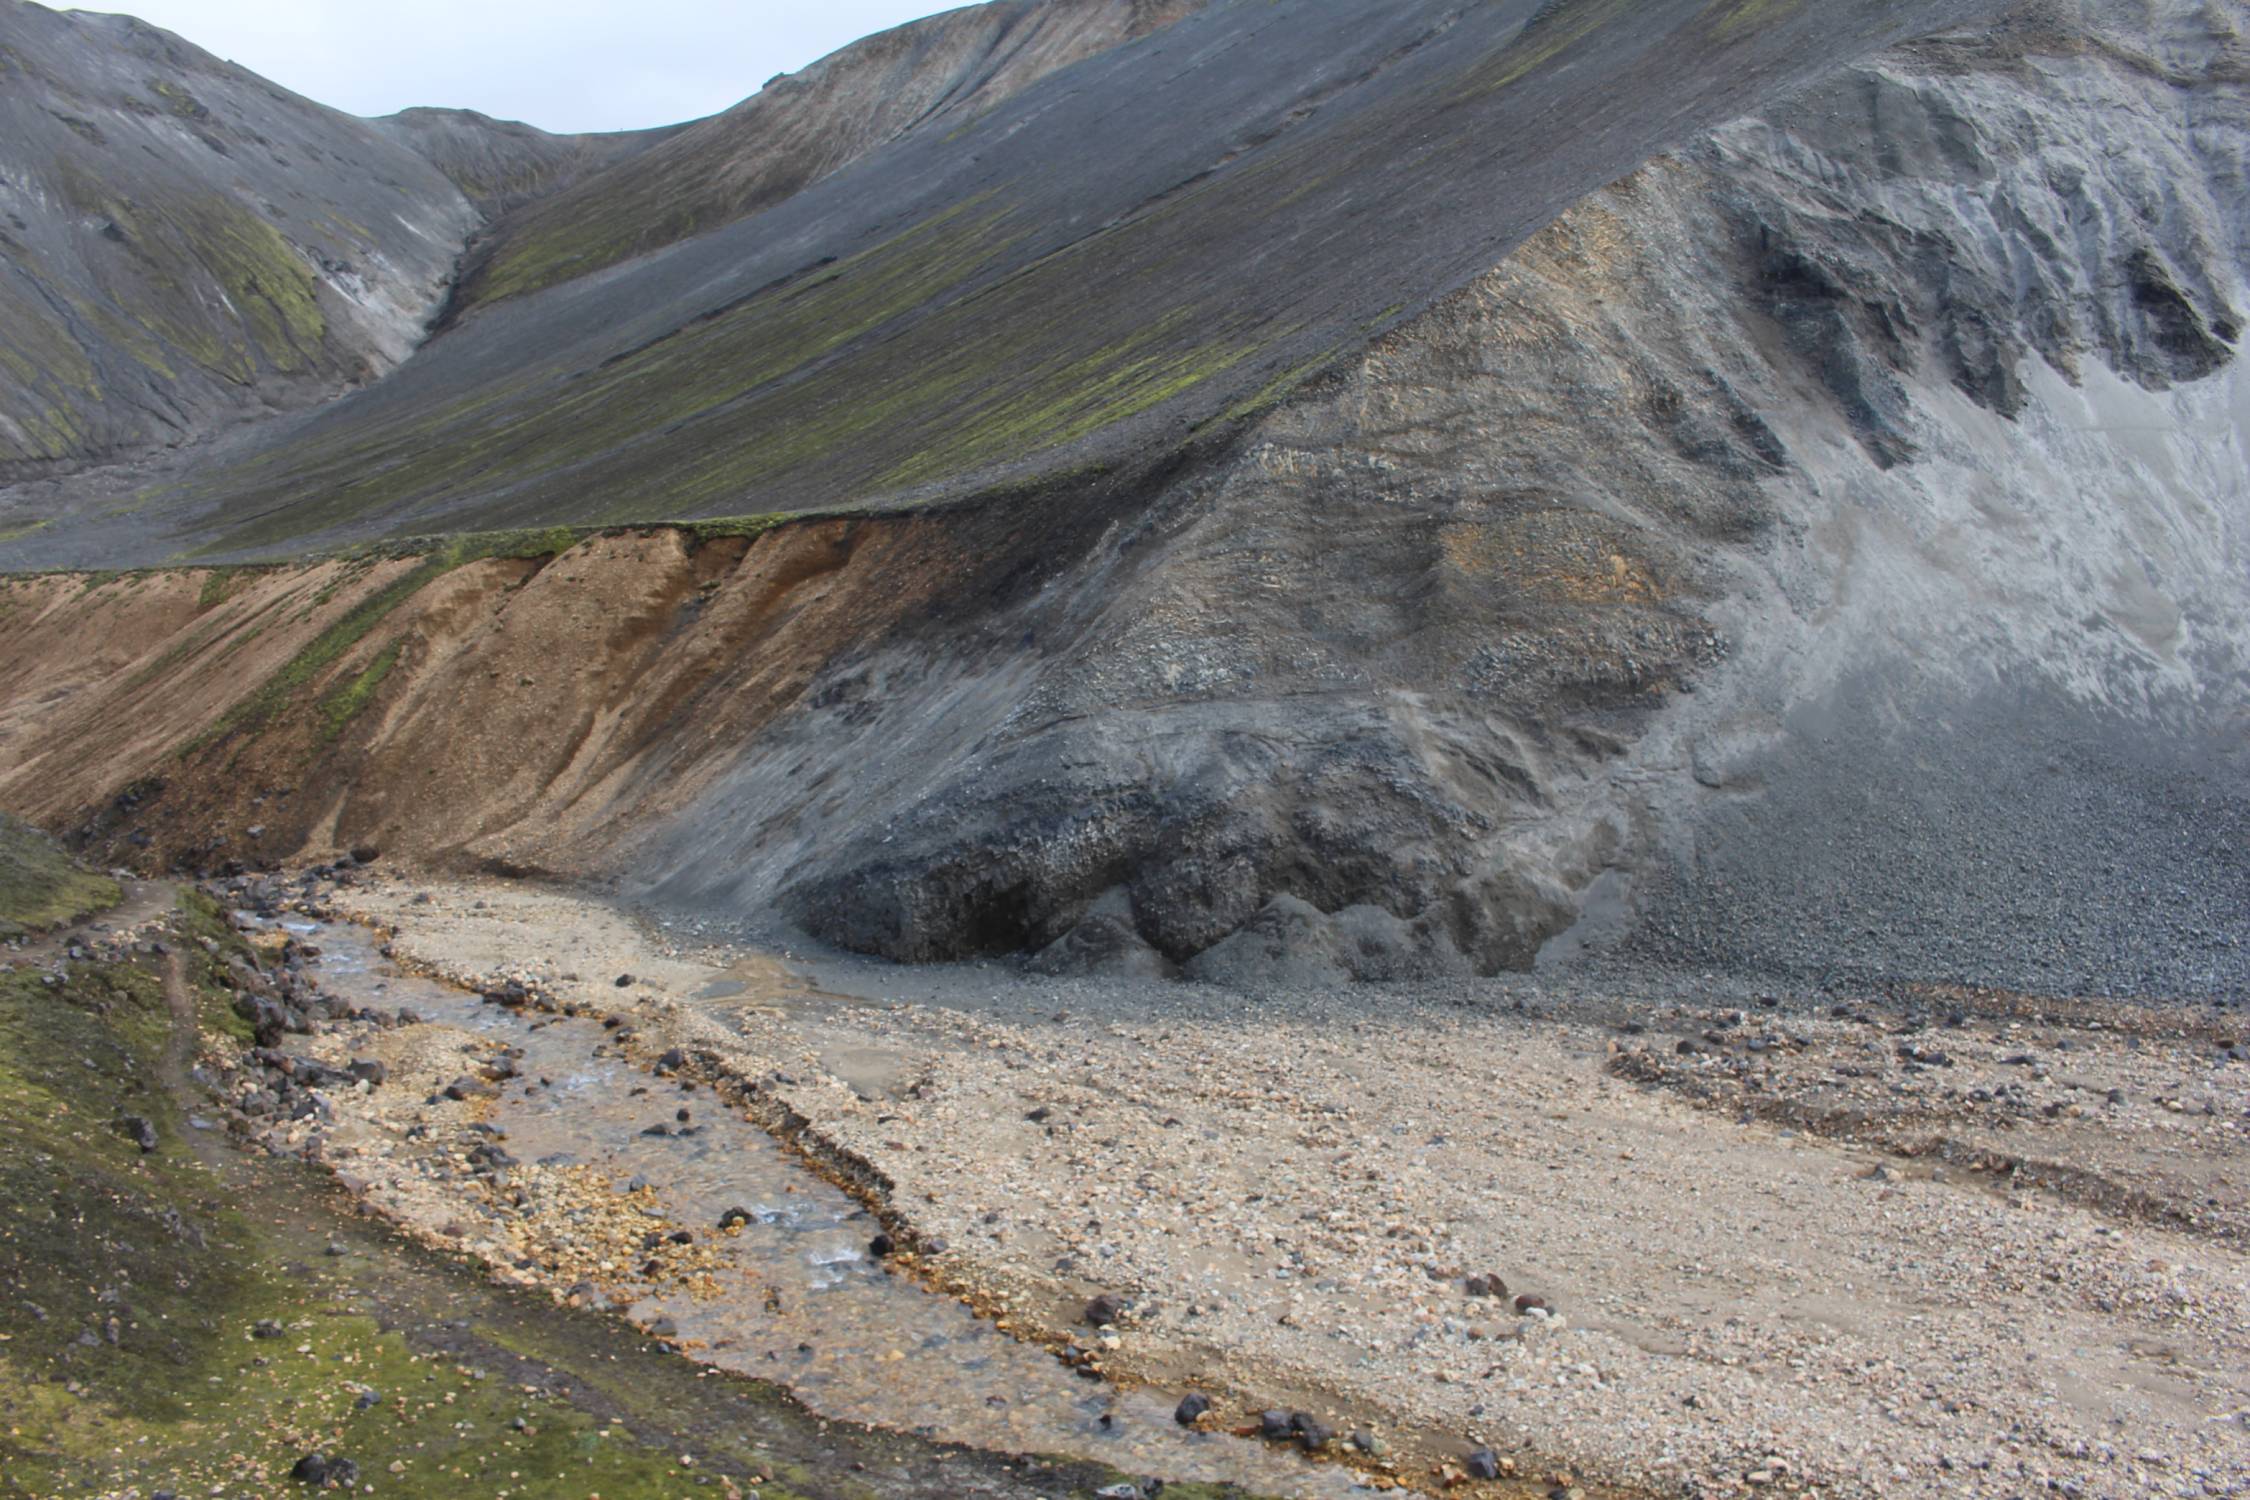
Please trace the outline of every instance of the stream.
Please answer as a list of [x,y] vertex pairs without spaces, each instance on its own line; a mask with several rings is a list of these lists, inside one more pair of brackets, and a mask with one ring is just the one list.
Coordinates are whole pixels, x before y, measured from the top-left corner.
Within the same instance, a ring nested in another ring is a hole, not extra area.
[[[598,1021],[514,1011],[445,984],[404,973],[383,956],[377,936],[355,925],[291,919],[282,926],[320,951],[314,966],[323,990],[354,1005],[414,1011],[426,1022],[478,1033],[520,1050],[519,1076],[504,1082],[487,1118],[518,1162],[581,1166],[620,1184],[643,1178],[666,1219],[689,1228],[725,1262],[710,1291],[648,1290],[627,1309],[632,1321],[650,1329],[665,1319],[698,1361],[779,1385],[818,1416],[1003,1453],[1041,1453],[1083,1459],[1169,1481],[1226,1482],[1271,1495],[1322,1497],[1371,1492],[1351,1470],[1309,1461],[1289,1447],[1177,1426],[1172,1412],[1183,1392],[1119,1388],[1077,1374],[1050,1353],[999,1331],[964,1305],[886,1268],[868,1249],[878,1225],[864,1208],[704,1089],[651,1075],[624,1057]],[[651,1126],[673,1126],[681,1109],[692,1116],[693,1134],[650,1134]],[[734,1235],[711,1232],[737,1208],[751,1217]]]

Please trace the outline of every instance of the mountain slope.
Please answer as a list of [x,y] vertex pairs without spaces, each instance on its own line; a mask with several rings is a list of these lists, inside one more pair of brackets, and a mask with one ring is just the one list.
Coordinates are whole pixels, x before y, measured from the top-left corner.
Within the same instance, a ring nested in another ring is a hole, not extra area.
[[463,192],[487,220],[570,186],[674,136],[682,126],[622,132],[555,135],[518,122],[496,120],[473,110],[420,107],[369,121],[374,128],[436,166]]
[[457,306],[462,309],[574,279],[755,213],[912,130],[951,129],[1057,69],[1165,27],[1200,6],[1204,0],[1002,0],[952,11],[876,34],[792,74],[781,75],[735,108],[688,126],[624,170],[583,181],[496,226],[467,266]]
[[[611,881],[662,908],[802,926],[835,943],[908,961],[1029,952],[1044,969],[1249,983],[1444,977],[1578,957],[1852,986],[1904,980],[2186,998],[2250,996],[2250,762],[2250,386],[2237,353],[2250,279],[2250,56],[2233,9],[2199,0],[2027,0],[1991,17],[1759,86],[1756,107],[1566,205],[1544,228],[1294,390],[1058,481],[915,508],[600,535],[564,528],[269,569],[18,581],[0,595],[0,799],[126,860],[270,859],[371,841],[412,860]],[[595,279],[486,309],[416,362],[486,357],[638,287],[884,165],[882,151],[766,215]],[[533,472],[554,516],[602,461],[543,469],[551,430],[503,423],[478,484]],[[1227,199],[1190,194],[1175,211],[1212,246],[1262,247],[1275,293],[1326,283],[1293,242],[1204,217]],[[1453,204],[1437,228],[1394,214],[1383,291],[1406,286],[1491,205]],[[1564,43],[1522,77],[1607,98],[1616,52]],[[1416,89],[1383,143],[1445,182],[1439,134],[1410,113],[1462,107]],[[683,366],[659,362],[637,383],[580,382],[625,404],[675,398]],[[693,472],[684,433],[651,431],[643,451],[664,483]],[[1095,279],[1064,309],[1146,307],[1144,287]],[[414,367],[354,404],[421,413]],[[1076,99],[1106,66],[1138,78],[1131,46],[1080,67]],[[1576,171],[1524,136],[1520,174]],[[1208,290],[1201,263],[1174,262],[1185,306]],[[1624,15],[1628,42],[1679,19]],[[1348,246],[1349,214],[1304,224]],[[1196,17],[1140,46],[1190,38]]]
[[19,0],[0,0],[0,484],[189,440],[242,416],[315,403],[384,373],[414,349],[477,213],[441,173],[362,122],[304,100],[132,18],[50,10]]
[[[997,483],[1036,483],[1173,450],[1199,428],[1231,420],[1482,271],[1575,199],[1669,144],[1883,42],[1988,8],[1971,0],[1886,0],[1845,9],[1725,0],[1567,0],[1348,6],[1233,0],[1047,77],[951,132],[914,133],[757,215],[596,276],[488,307],[388,379],[149,500],[119,544],[150,560],[177,551],[269,555],[373,535],[891,504],[961,495]],[[18,559],[66,560],[67,552],[17,548]]]

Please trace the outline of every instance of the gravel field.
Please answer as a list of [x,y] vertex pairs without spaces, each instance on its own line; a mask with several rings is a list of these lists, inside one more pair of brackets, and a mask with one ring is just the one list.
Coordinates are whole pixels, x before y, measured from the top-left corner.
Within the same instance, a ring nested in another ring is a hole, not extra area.
[[1000,969],[891,970],[824,957],[798,970],[555,891],[496,884],[420,887],[381,879],[335,893],[338,909],[393,928],[400,958],[448,976],[522,977],[556,998],[631,1014],[650,1044],[675,1044],[804,1122],[805,1149],[872,1188],[934,1277],[1033,1338],[1069,1339],[1090,1296],[1122,1297],[1123,1319],[1092,1353],[1112,1376],[1199,1383],[1229,1412],[1302,1404],[1338,1428],[1386,1433],[1420,1466],[1490,1445],[1515,1475],[1679,1493],[2226,1495],[2250,1488],[2250,1276],[2241,1188],[2250,1079],[2226,1009],[2155,1013],[1954,990],[1802,1007],[1727,985],[1668,984],[1652,994],[1527,979],[1252,996],[1195,986],[1032,981]]

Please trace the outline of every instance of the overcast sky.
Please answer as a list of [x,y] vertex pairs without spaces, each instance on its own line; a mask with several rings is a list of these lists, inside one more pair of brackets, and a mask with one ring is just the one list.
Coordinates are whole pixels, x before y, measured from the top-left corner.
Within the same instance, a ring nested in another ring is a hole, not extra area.
[[708,115],[748,96],[775,74],[798,68],[862,36],[952,6],[927,0],[825,0],[816,4],[731,0],[125,0],[81,9],[127,11],[315,100],[358,114],[376,116],[418,104],[464,107],[562,132],[640,128]]

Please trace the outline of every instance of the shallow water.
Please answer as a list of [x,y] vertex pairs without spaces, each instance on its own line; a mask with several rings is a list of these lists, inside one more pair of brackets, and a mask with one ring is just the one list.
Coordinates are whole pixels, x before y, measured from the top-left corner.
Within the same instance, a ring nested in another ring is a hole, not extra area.
[[[1178,1391],[1122,1390],[1082,1377],[1048,1353],[999,1332],[959,1303],[889,1271],[866,1250],[879,1225],[849,1196],[801,1166],[765,1133],[704,1091],[652,1077],[617,1055],[598,1022],[516,1013],[440,983],[402,974],[380,955],[377,938],[352,925],[293,922],[288,927],[318,947],[322,987],[356,1004],[415,1010],[423,1019],[499,1037],[523,1052],[489,1117],[518,1161],[584,1165],[619,1185],[643,1176],[664,1214],[725,1258],[716,1296],[668,1291],[635,1301],[629,1314],[643,1325],[668,1317],[702,1361],[781,1384],[819,1415],[1000,1451],[1072,1455],[1169,1480],[1229,1481],[1275,1495],[1330,1496],[1367,1491],[1348,1470],[1307,1462],[1289,1450],[1224,1434],[1187,1432],[1171,1421]],[[684,1137],[641,1134],[688,1108],[697,1133]],[[715,1233],[720,1216],[739,1207],[752,1219],[733,1236]]]

